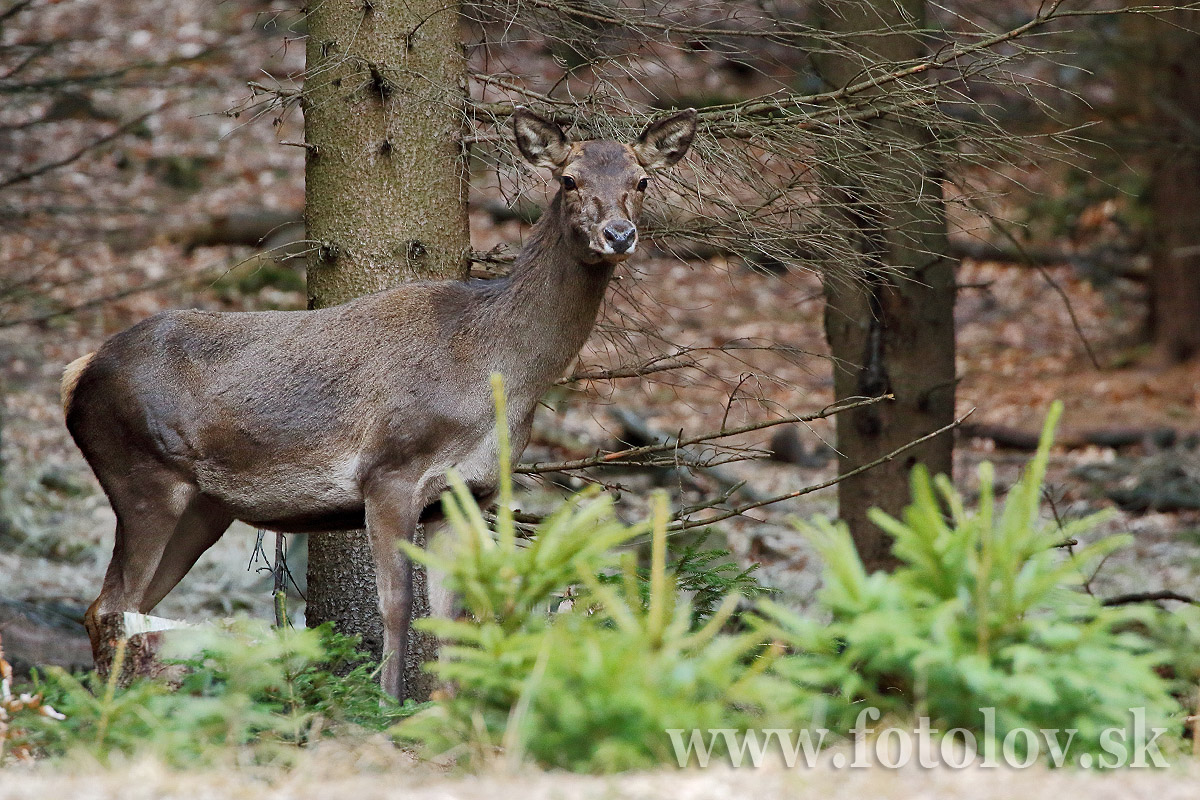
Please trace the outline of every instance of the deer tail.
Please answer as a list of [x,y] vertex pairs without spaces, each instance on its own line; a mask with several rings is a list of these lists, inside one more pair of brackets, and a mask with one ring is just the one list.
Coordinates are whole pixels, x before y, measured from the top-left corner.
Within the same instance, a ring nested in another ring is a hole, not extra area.
[[65,369],[62,376],[60,396],[64,415],[66,415],[70,407],[76,387],[81,376],[95,355],[95,351],[71,362]]

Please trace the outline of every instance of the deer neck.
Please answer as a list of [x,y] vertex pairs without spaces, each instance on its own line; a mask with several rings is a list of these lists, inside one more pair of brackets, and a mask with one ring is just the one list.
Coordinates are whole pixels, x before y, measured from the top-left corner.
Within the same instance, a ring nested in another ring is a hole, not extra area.
[[576,240],[566,219],[560,195],[556,195],[549,207],[532,230],[510,276],[502,281],[490,303],[489,314],[494,324],[492,330],[503,332],[497,339],[497,359],[510,381],[519,381],[539,394],[562,375],[590,335],[613,270],[612,265],[584,263],[585,248]]

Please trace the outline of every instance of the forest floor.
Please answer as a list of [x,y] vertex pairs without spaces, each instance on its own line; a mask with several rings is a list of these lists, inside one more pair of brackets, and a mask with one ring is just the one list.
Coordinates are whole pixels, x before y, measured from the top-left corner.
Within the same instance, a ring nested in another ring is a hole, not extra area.
[[[97,592],[112,547],[113,515],[62,423],[57,390],[62,368],[118,331],[162,309],[188,307],[228,310],[304,307],[302,259],[245,263],[255,247],[205,241],[208,224],[233,213],[298,215],[303,202],[303,152],[277,142],[303,138],[297,117],[249,122],[222,114],[246,99],[244,84],[264,67],[279,75],[302,64],[302,46],[280,47],[279,34],[240,4],[222,4],[218,23],[203,8],[156,0],[116,11],[84,3],[48,7],[40,21],[43,34],[88,31],[96,65],[114,54],[187,58],[233,30],[239,36],[220,61],[171,69],[163,86],[93,93],[94,110],[23,130],[20,125],[47,112],[49,105],[0,108],[0,166],[6,173],[65,153],[113,127],[125,104],[149,109],[173,91],[185,100],[154,115],[138,136],[120,137],[53,174],[4,189],[0,202],[0,392],[3,396],[0,497],[0,615],[6,601],[74,619]],[[1098,283],[1066,263],[1039,272],[1004,262],[966,260],[958,273],[958,413],[974,410],[971,422],[1035,434],[1051,401],[1064,401],[1063,431],[1170,428],[1180,434],[1174,445],[1143,441],[1119,448],[1091,445],[1055,451],[1047,490],[1046,517],[1068,520],[1105,507],[1116,511],[1098,532],[1132,532],[1134,544],[1107,560],[1087,586],[1099,596],[1163,589],[1196,595],[1200,569],[1200,511],[1118,508],[1120,490],[1200,477],[1200,363],[1161,369],[1137,345],[1145,323],[1145,286],[1129,277]],[[699,366],[640,380],[593,381],[553,391],[524,460],[556,459],[617,447],[626,427],[613,412],[633,413],[639,422],[663,434],[699,432],[779,415],[815,412],[835,400],[823,334],[820,280],[810,273],[757,271],[734,259],[683,260],[651,247],[621,270],[597,334],[581,354],[580,370],[632,363],[682,347],[692,348]],[[782,797],[800,784],[830,796],[1051,796],[1071,787],[1100,797],[1137,795],[1183,796],[1180,783],[1158,774],[1130,774],[1110,783],[1088,776],[1029,770],[997,782],[992,774],[941,774],[892,782],[892,774],[766,773],[600,779],[529,776],[456,784],[455,795],[598,796],[721,796],[735,782],[741,794]],[[728,547],[789,605],[806,606],[819,586],[820,565],[790,520],[836,511],[832,488],[722,523],[709,544]],[[242,525],[215,546],[155,613],[194,620],[237,611],[270,615],[269,580],[253,566],[254,532]],[[2,797],[169,797],[186,790],[155,765],[133,765],[109,778],[6,774],[0,783]],[[815,484],[834,476],[832,425],[819,421],[798,432],[805,464],[758,459],[726,466],[729,475],[764,496]],[[980,460],[994,461],[1002,486],[1011,485],[1029,454],[996,448],[991,439],[959,437],[955,480],[969,496]],[[519,242],[529,229],[520,221],[498,221],[484,206],[500,197],[494,177],[480,174],[473,188],[472,237],[477,250]],[[386,789],[347,773],[312,781],[291,777],[256,797],[381,796]],[[637,490],[666,484],[681,505],[718,493],[722,485],[706,475],[675,472],[605,475]],[[33,652],[66,663],[87,663],[86,641],[79,626],[70,637],[50,632]],[[216,774],[187,781],[187,797],[238,797],[234,777]],[[423,777],[413,796],[446,796],[443,779]],[[550,495],[528,480],[527,508],[544,506]],[[739,444],[766,447],[770,430]],[[640,514],[635,490],[621,513]],[[158,35],[170,29],[169,54]],[[1080,333],[1098,357],[1093,365]]]
[[659,800],[726,800],[731,797],[770,800],[805,797],[852,800],[868,797],[884,800],[961,800],[1009,800],[1015,796],[1032,800],[1052,800],[1066,796],[1085,796],[1093,800],[1119,800],[1154,797],[1158,800],[1192,800],[1199,775],[1183,770],[1127,770],[1105,773],[1037,767],[1026,769],[889,769],[881,767],[836,770],[822,766],[796,769],[768,766],[740,769],[714,766],[704,770],[637,773],[598,777],[524,770],[487,772],[467,777],[451,777],[408,764],[394,755],[389,763],[356,754],[341,753],[337,759],[316,755],[291,772],[279,773],[249,769],[180,773],[169,771],[154,761],[142,761],[103,772],[83,768],[67,773],[9,770],[0,775],[0,796],[7,800],[42,800],[47,797],[67,797],[78,800],[322,800],[349,797],[365,800],[393,798],[402,785],[404,797],[416,800],[485,800],[515,798],[526,800]]

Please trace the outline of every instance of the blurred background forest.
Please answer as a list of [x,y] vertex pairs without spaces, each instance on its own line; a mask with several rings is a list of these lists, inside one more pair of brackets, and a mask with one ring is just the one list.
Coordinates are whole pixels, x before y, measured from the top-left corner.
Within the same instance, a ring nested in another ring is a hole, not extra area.
[[[558,462],[664,439],[815,412],[857,391],[839,391],[826,328],[831,314],[854,319],[873,229],[909,230],[881,253],[935,254],[949,275],[951,421],[975,411],[953,431],[955,472],[966,477],[983,457],[996,462],[1002,484],[1014,481],[1052,399],[1065,402],[1064,426],[1050,472],[1049,513],[1065,521],[1110,505],[1120,511],[1103,530],[1133,532],[1136,544],[1105,562],[1088,588],[1103,597],[1149,590],[1193,594],[1200,558],[1200,117],[1200,20],[1186,10],[1150,14],[1117,2],[723,3],[501,1],[465,5],[461,27],[468,68],[469,221],[475,274],[502,272],[548,194],[546,178],[514,166],[502,123],[515,102],[550,110],[582,134],[626,133],[660,109],[696,106],[702,132],[684,175],[656,186],[646,250],[626,265],[572,377],[547,398],[524,462]],[[0,616],[9,658],[20,663],[91,663],[79,618],[97,591],[111,550],[113,514],[62,424],[57,383],[63,367],[132,323],[168,307],[231,310],[306,308],[305,265],[322,244],[304,236],[304,16],[298,9],[249,0],[203,3],[10,0],[0,6]],[[704,443],[652,465],[524,477],[523,510],[537,512],[565,487],[599,480],[619,492],[625,513],[635,517],[650,486],[667,486],[686,526],[734,510],[709,532],[708,546],[727,548],[792,606],[806,606],[817,586],[815,555],[787,519],[838,511],[835,489],[764,503],[835,478],[844,442],[829,419],[744,433],[725,449]],[[243,609],[269,617],[271,577],[259,571],[254,532],[242,525],[219,543],[159,608],[161,615],[192,620]],[[889,31],[902,22],[914,51],[886,53]],[[928,357],[922,340],[901,369],[918,372]],[[303,554],[296,549],[289,564],[303,590]],[[866,199],[848,198],[863,175]],[[864,208],[888,218],[863,224]]]

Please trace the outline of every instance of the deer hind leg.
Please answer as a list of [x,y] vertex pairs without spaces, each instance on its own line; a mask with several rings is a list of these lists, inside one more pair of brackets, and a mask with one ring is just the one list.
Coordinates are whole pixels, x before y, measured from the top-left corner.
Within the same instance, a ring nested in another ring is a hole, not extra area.
[[121,522],[119,518],[116,526],[114,552],[106,571],[100,594],[85,612],[85,625],[92,648],[94,658],[99,658],[101,654],[99,621],[104,614],[131,609],[133,605],[125,599],[123,555],[127,538]]
[[[427,565],[426,570],[426,581],[430,617],[453,620],[465,611],[462,597],[450,589],[446,582],[446,575],[440,570]],[[423,509],[421,517],[425,533],[425,549],[441,554],[449,551],[455,546],[458,533],[441,512],[441,504],[438,502]],[[488,508],[496,498],[499,489],[491,482],[468,484],[472,494],[479,508]]]
[[374,558],[381,615],[384,628],[384,662],[381,679],[383,689],[400,700],[404,697],[404,678],[413,602],[411,561],[398,548],[398,540],[413,541],[420,510],[413,485],[406,481],[374,480],[367,489],[364,500],[367,528]]
[[88,609],[85,619],[94,654],[99,654],[99,620],[104,614],[139,610],[166,548],[183,514],[197,493],[194,487],[165,471],[138,470],[116,482],[103,482],[117,518],[113,555],[108,567],[100,594]]
[[180,581],[194,565],[201,555],[217,542],[233,521],[233,517],[218,503],[202,495],[196,495],[191,500],[178,520],[161,556],[159,563],[138,603],[138,610],[145,614],[153,609]]

